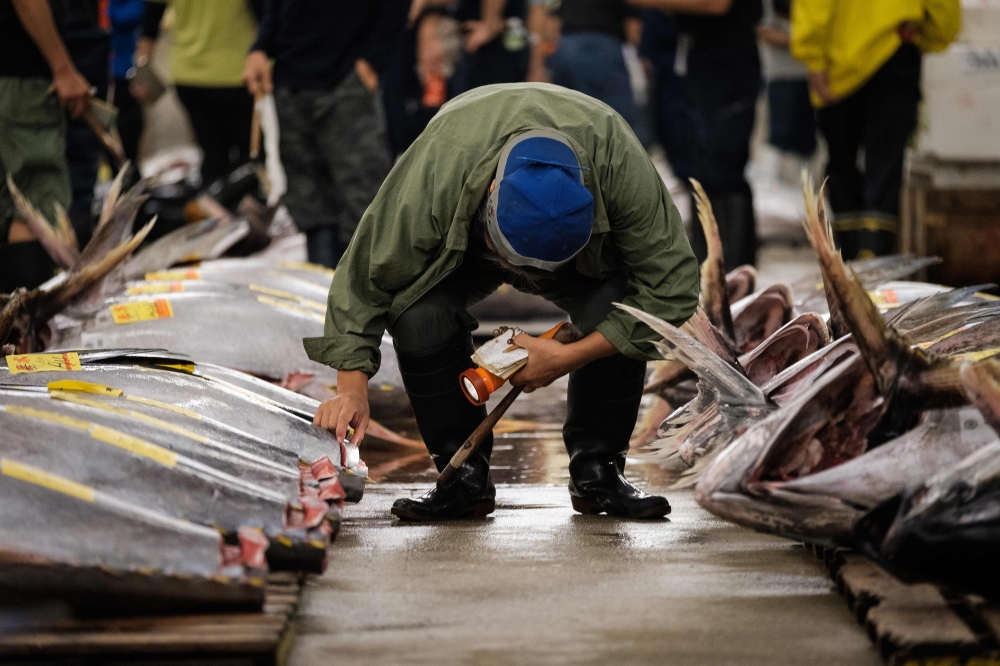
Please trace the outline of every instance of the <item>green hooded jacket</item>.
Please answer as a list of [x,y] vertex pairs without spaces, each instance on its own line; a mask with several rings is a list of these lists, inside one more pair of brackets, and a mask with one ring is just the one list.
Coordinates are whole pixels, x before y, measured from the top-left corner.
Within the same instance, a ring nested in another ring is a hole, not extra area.
[[[324,337],[303,340],[309,358],[340,370],[362,370],[371,377],[380,365],[379,343],[384,332],[400,313],[460,266],[467,248],[471,222],[494,177],[502,148],[512,135],[538,128],[554,129],[567,137],[585,168],[584,183],[595,199],[592,239],[574,259],[576,270],[591,278],[604,278],[628,267],[630,294],[623,302],[678,325],[687,320],[697,306],[699,286],[698,267],[672,199],[641,144],[619,114],[591,97],[555,85],[526,83],[485,86],[459,96],[446,104],[394,167],[361,220],[348,249],[335,272],[329,295]],[[596,328],[620,351],[631,358],[650,360],[660,357],[648,341],[655,337],[651,329],[618,309]]]

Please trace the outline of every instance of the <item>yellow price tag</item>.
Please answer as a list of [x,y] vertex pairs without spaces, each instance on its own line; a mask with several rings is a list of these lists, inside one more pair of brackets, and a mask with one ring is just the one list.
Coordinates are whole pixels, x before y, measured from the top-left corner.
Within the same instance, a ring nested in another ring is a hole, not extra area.
[[11,374],[59,371],[78,371],[82,369],[78,354],[74,351],[62,354],[42,354],[10,355],[6,356],[6,361]]
[[155,283],[133,285],[128,287],[126,292],[130,295],[154,294],[165,293],[176,293],[185,291],[185,285],[181,282],[167,282],[163,283],[153,282]]
[[114,323],[119,325],[173,317],[173,312],[170,302],[165,299],[158,299],[151,301],[139,301],[109,306]]
[[84,501],[91,502],[95,501],[95,491],[91,488],[32,466],[5,459],[0,459],[0,474],[71,496]]
[[990,358],[1000,353],[1000,347],[978,351],[967,352],[956,356],[957,359],[975,362],[989,358]]
[[154,272],[146,273],[144,277],[146,281],[170,281],[193,280],[201,280],[200,272],[196,270],[187,270],[185,271],[174,271]]
[[890,308],[899,306],[899,301],[897,293],[893,290],[882,290],[878,291],[872,291],[868,292],[869,296],[874,304],[879,307],[888,307]]

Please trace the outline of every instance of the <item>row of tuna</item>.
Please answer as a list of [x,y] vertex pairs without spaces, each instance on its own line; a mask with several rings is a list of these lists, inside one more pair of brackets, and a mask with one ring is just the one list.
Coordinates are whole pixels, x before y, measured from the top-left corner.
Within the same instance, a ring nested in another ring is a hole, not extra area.
[[[60,224],[54,229],[8,184],[23,215],[63,272],[37,290],[0,297],[0,507],[0,594],[58,598],[83,607],[114,611],[260,607],[267,570],[322,571],[346,501],[358,501],[368,473],[354,446],[311,424],[319,400],[335,393],[336,372],[306,358],[301,338],[322,335],[326,295],[333,271],[281,257],[282,238],[259,257],[215,259],[246,234],[246,222],[205,221],[168,234],[131,256],[153,224],[131,236],[133,222],[144,198],[145,181],[122,194],[120,177],[109,194],[94,239],[79,253]],[[405,394],[387,353],[372,409],[376,416],[406,409]],[[187,267],[167,271],[179,260]]]
[[1000,351],[1000,300],[982,293],[994,285],[952,289],[923,283],[893,282],[927,264],[925,260],[893,256],[845,264],[834,246],[823,202],[805,182],[806,232],[818,256],[821,275],[791,289],[783,284],[750,295],[730,307],[729,299],[754,278],[746,268],[724,276],[718,233],[707,202],[697,185],[699,216],[709,242],[709,256],[702,268],[702,302],[697,314],[681,329],[633,308],[623,307],[663,337],[656,345],[666,359],[653,374],[649,389],[676,403],[694,394],[665,418],[643,455],[680,473],[679,486],[694,486],[695,499],[710,512],[753,529],[819,544],[860,548],[902,577],[939,582],[994,597],[1000,593],[992,565],[1000,551],[1000,362],[991,357]]

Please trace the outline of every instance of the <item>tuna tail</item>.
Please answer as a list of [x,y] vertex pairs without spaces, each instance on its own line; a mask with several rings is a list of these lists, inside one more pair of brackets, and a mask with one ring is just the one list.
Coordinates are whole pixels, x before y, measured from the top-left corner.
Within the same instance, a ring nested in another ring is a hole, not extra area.
[[101,282],[111,273],[142,243],[155,224],[157,218],[153,218],[149,223],[133,236],[113,249],[100,259],[90,263],[47,291],[40,293],[40,306],[36,311],[36,319],[41,318],[46,320],[53,314],[61,310],[87,292],[99,294]]
[[709,200],[701,184],[693,178],[689,180],[693,188],[698,217],[705,236],[707,248],[707,256],[701,267],[701,306],[712,323],[733,346],[735,340],[732,317],[728,295],[722,242],[717,223]]
[[887,320],[894,328],[900,331],[917,328],[931,319],[939,317],[946,311],[954,308],[965,301],[976,297],[978,292],[988,291],[997,287],[993,284],[982,284],[959,288],[925,297],[897,309]]
[[957,366],[945,359],[931,357],[919,349],[911,347],[908,341],[887,326],[857,276],[850,276],[839,252],[834,246],[832,231],[823,211],[822,189],[817,199],[811,180],[803,174],[803,191],[807,215],[805,226],[807,235],[817,255],[831,307],[831,315],[837,308],[843,317],[843,321],[876,381],[880,393],[890,400],[900,387],[909,394],[923,398],[947,396],[954,399],[959,388]]
[[75,247],[66,244],[61,236],[38,210],[27,200],[16,186],[10,174],[7,174],[7,185],[14,203],[24,221],[39,242],[57,265],[65,269],[72,268],[79,258],[79,253]]
[[78,261],[73,267],[74,271],[79,271],[85,266],[103,259],[126,239],[132,231],[132,225],[139,210],[148,198],[145,193],[150,181],[142,180],[122,195],[118,195],[127,169],[123,168],[113,184],[105,201],[98,227],[92,239],[83,250]]
[[734,367],[690,336],[667,322],[632,307],[620,304],[614,304],[649,326],[658,334],[663,337],[664,342],[654,342],[658,350],[666,356],[672,355],[684,363],[704,381],[719,393],[721,401],[730,404],[755,405],[766,405],[768,402],[761,390],[751,382],[741,368]]

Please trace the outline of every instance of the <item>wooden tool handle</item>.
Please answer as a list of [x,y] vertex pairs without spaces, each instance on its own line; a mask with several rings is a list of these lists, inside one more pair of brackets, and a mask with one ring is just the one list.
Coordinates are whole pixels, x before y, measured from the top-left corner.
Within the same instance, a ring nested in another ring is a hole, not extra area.
[[261,114],[258,105],[265,96],[261,93],[255,94],[255,100],[253,109],[251,129],[251,137],[249,155],[250,159],[257,159],[260,153],[262,127],[261,129]]
[[467,459],[482,443],[485,438],[491,433],[493,428],[514,401],[523,392],[523,387],[519,386],[511,389],[494,409],[473,432],[454,455],[448,464],[440,474],[437,480],[437,485],[442,488],[446,486],[451,478]]

